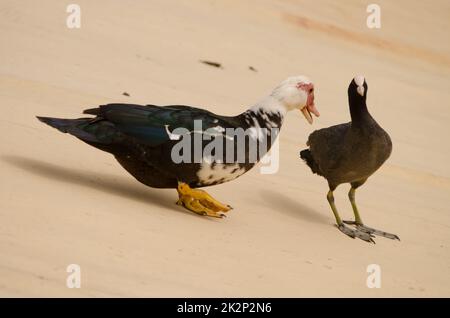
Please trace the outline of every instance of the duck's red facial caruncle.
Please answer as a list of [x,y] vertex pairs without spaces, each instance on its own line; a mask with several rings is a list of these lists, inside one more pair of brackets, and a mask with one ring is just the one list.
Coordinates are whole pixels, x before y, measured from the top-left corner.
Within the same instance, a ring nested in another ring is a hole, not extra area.
[[313,119],[311,115],[312,112],[316,117],[320,117],[320,114],[315,106],[314,101],[314,85],[311,83],[305,83],[301,82],[297,84],[297,88],[305,92],[307,96],[306,105],[300,109],[300,110],[310,124],[314,123],[313,122]]

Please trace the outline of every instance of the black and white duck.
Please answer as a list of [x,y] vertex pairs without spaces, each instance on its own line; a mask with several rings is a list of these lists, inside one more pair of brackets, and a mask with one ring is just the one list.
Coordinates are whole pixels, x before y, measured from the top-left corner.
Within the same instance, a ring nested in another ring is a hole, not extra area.
[[[374,243],[373,238],[375,234],[392,239],[399,239],[397,235],[381,231],[365,226],[362,220],[355,201],[355,190],[363,185],[372,174],[377,171],[390,156],[392,151],[392,144],[390,136],[375,120],[369,113],[366,103],[368,86],[364,76],[356,76],[351,82],[348,88],[348,99],[351,117],[351,122],[314,131],[309,137],[307,144],[310,148],[301,151],[300,156],[307,164],[314,173],[324,177],[328,181],[329,187],[327,198],[335,217],[339,230],[353,238],[357,237],[365,241]],[[351,188],[348,194],[355,217],[355,221],[342,221],[335,206],[333,192],[342,183],[351,183]],[[355,225],[355,229],[349,228],[345,224]]]
[[[121,104],[107,104],[83,112],[96,117],[73,119],[63,119],[38,116],[39,120],[61,131],[72,135],[90,145],[114,155],[118,162],[141,183],[154,188],[176,188],[179,195],[178,204],[196,213],[221,218],[231,207],[216,200],[204,191],[196,188],[220,184],[235,179],[251,169],[270,148],[288,111],[299,108],[309,123],[313,121],[311,114],[320,116],[314,104],[314,85],[306,76],[294,76],[284,81],[258,103],[238,116],[220,116],[206,110],[189,106],[175,105],[168,106]],[[256,160],[251,160],[250,143],[244,143],[244,149],[237,135],[231,134],[239,130],[246,133],[245,140],[267,141],[267,148],[257,153]],[[205,154],[212,141],[220,139],[219,144],[231,143],[231,147],[223,147],[223,160],[219,156],[217,147],[212,151]],[[239,158],[239,150],[245,154]],[[186,146],[186,141],[189,146],[185,149],[179,145]],[[200,147],[199,153],[196,147]]]

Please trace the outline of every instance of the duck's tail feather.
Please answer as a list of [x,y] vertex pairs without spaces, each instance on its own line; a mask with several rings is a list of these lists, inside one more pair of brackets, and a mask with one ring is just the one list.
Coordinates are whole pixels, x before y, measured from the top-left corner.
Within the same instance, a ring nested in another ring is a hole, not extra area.
[[101,141],[91,132],[85,130],[84,128],[92,122],[93,118],[66,119],[46,117],[37,116],[37,119],[46,124],[54,128],[55,128],[64,133],[68,133],[84,141],[88,142],[97,143]]

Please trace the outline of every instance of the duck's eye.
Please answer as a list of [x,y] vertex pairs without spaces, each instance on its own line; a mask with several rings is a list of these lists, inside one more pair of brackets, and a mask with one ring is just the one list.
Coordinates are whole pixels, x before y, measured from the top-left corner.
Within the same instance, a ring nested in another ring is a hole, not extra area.
[[309,93],[313,93],[314,92],[314,88],[310,88]]

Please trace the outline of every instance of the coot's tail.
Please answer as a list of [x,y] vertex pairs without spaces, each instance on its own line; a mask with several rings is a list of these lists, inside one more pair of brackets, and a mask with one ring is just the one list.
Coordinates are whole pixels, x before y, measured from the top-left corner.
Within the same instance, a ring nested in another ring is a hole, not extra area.
[[309,149],[305,149],[301,151],[300,152],[300,156],[311,169],[313,173],[320,175],[321,175],[321,173],[319,167],[315,161]]

